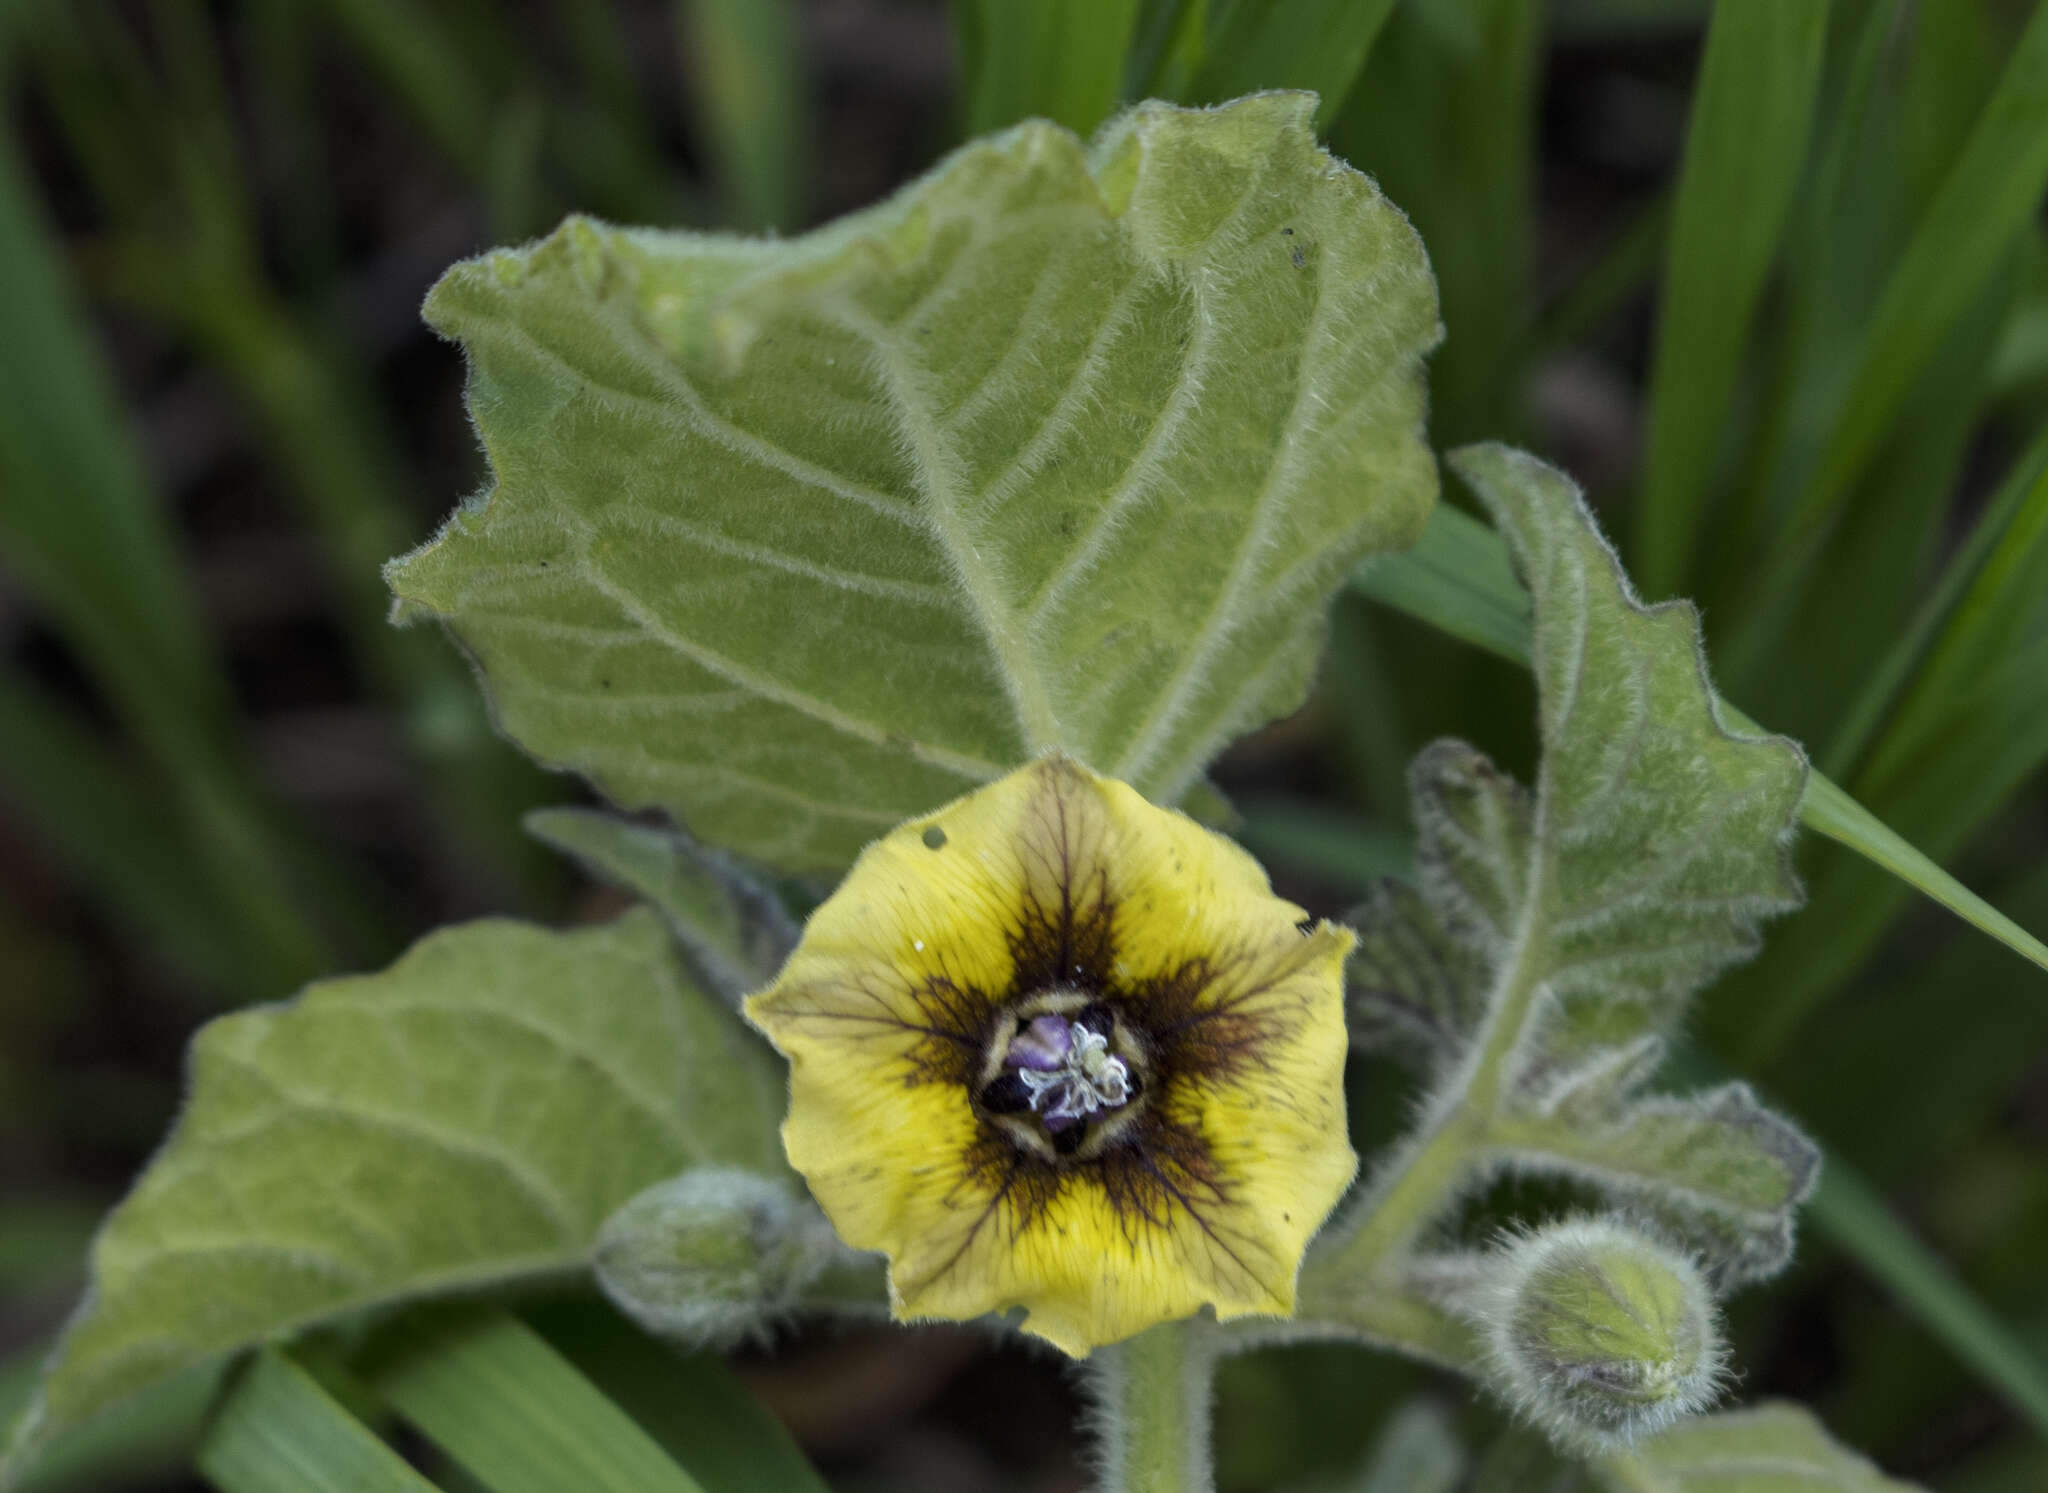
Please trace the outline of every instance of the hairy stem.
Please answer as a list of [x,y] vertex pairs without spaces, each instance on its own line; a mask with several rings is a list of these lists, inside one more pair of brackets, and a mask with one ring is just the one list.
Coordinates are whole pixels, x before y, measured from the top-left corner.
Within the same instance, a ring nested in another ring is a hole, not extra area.
[[1354,1291],[1411,1249],[1417,1238],[1456,1199],[1491,1142],[1508,1063],[1530,1019],[1542,983],[1538,955],[1544,944],[1545,871],[1540,859],[1534,864],[1519,924],[1469,1057],[1447,1080],[1415,1136],[1409,1139],[1350,1211],[1350,1227],[1305,1268],[1302,1286],[1305,1301]]
[[1205,1323],[1191,1320],[1158,1325],[1126,1341],[1098,1351],[1087,1361],[1088,1378],[1101,1465],[1099,1493],[1210,1493],[1213,1488],[1209,1427],[1215,1350]]

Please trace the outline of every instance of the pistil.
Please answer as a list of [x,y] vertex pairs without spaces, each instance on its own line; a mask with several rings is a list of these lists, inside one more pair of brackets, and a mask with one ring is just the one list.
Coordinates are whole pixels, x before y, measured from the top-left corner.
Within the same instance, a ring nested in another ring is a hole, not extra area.
[[1028,1107],[1039,1115],[1047,1131],[1056,1133],[1101,1111],[1121,1106],[1131,1098],[1130,1072],[1123,1059],[1110,1053],[1107,1035],[1071,1022],[1062,1016],[1047,1014],[1035,1018],[1012,1041],[1004,1066],[1014,1068],[1026,1091]]

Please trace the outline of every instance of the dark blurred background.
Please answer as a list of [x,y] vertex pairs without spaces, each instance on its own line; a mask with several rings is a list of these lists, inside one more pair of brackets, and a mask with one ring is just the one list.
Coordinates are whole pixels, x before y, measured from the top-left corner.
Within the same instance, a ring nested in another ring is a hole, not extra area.
[[[231,0],[0,3],[9,118],[0,145],[0,1313],[0,1408],[11,1407],[78,1288],[84,1241],[174,1114],[184,1040],[209,1015],[331,971],[375,967],[432,925],[494,911],[574,922],[615,906],[518,832],[521,810],[583,793],[533,769],[491,733],[467,667],[437,634],[388,630],[379,564],[423,541],[485,474],[461,405],[462,361],[419,322],[421,296],[453,259],[543,232],[567,211],[687,228],[796,231],[878,198],[1001,111],[972,6],[885,0]],[[1328,123],[1331,142],[1417,219],[1440,270],[1449,339],[1434,368],[1434,440],[1517,439],[1573,469],[1624,541],[1636,534],[1659,274],[1708,5],[1677,0],[1402,0]],[[1824,846],[1807,850],[1817,903],[1709,1003],[1700,1036],[1852,1162],[1990,1305],[2037,1373],[2048,1331],[2048,980]],[[1826,427],[1854,336],[1959,156],[2031,7],[1986,0],[1843,4],[1832,15],[1816,154],[1847,132],[1821,220],[1799,205],[1732,410],[1718,502],[1670,588],[1704,595],[1713,634],[1747,607],[1745,547],[1767,547],[1804,429]],[[2048,289],[2038,212],[1949,334],[1854,488],[1856,523],[1830,532],[1772,645],[1723,675],[1731,696],[1770,726],[1825,739],[2038,434],[2048,402]],[[1455,729],[1525,774],[1533,756],[1527,679],[1351,595],[1339,603],[1327,681],[1308,711],[1238,747],[1218,772],[1284,893],[1331,912],[1404,856],[1401,763],[1432,734]],[[1079,1488],[1071,1390],[1051,1362],[962,1331],[816,1337],[742,1360],[749,1380],[848,1488]],[[1790,1276],[1735,1308],[1743,1394],[1795,1393],[1898,1472],[1956,1489],[2048,1488],[2042,1424],[1961,1364],[1928,1319],[1820,1240]],[[2034,930],[2048,925],[2041,698],[2048,690],[2037,551],[2022,550],[2022,604],[1999,684],[2033,715],[1960,715],[1859,792]],[[1338,1349],[1267,1354],[1230,1366],[1217,1436],[1225,1489],[1295,1486],[1346,1465],[1384,1408],[1431,1376]],[[1367,1139],[1400,1123],[1406,1080],[1361,1064],[1353,1092]],[[141,1455],[145,1485],[180,1486]]]

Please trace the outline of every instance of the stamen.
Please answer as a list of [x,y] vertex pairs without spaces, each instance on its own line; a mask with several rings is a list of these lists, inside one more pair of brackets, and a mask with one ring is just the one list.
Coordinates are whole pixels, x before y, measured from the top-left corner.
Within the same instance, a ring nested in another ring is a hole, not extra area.
[[1132,1096],[1131,1074],[1124,1060],[1110,1054],[1108,1036],[1051,1014],[1034,1019],[1013,1041],[1005,1063],[1014,1066],[1028,1096],[1028,1106],[1040,1116],[1048,1131],[1056,1133],[1102,1110],[1124,1105]]

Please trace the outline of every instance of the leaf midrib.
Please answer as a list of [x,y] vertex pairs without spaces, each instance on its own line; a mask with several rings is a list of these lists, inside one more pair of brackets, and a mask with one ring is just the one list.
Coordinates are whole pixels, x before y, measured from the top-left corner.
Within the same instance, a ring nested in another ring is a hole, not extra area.
[[836,321],[873,347],[898,425],[911,445],[930,530],[957,575],[969,615],[995,659],[1027,756],[1034,757],[1054,746],[1067,745],[1042,672],[1033,658],[1021,621],[1005,601],[996,574],[967,530],[956,458],[931,416],[937,402],[920,384],[919,372],[904,354],[899,338],[889,329],[843,300],[831,308]]

